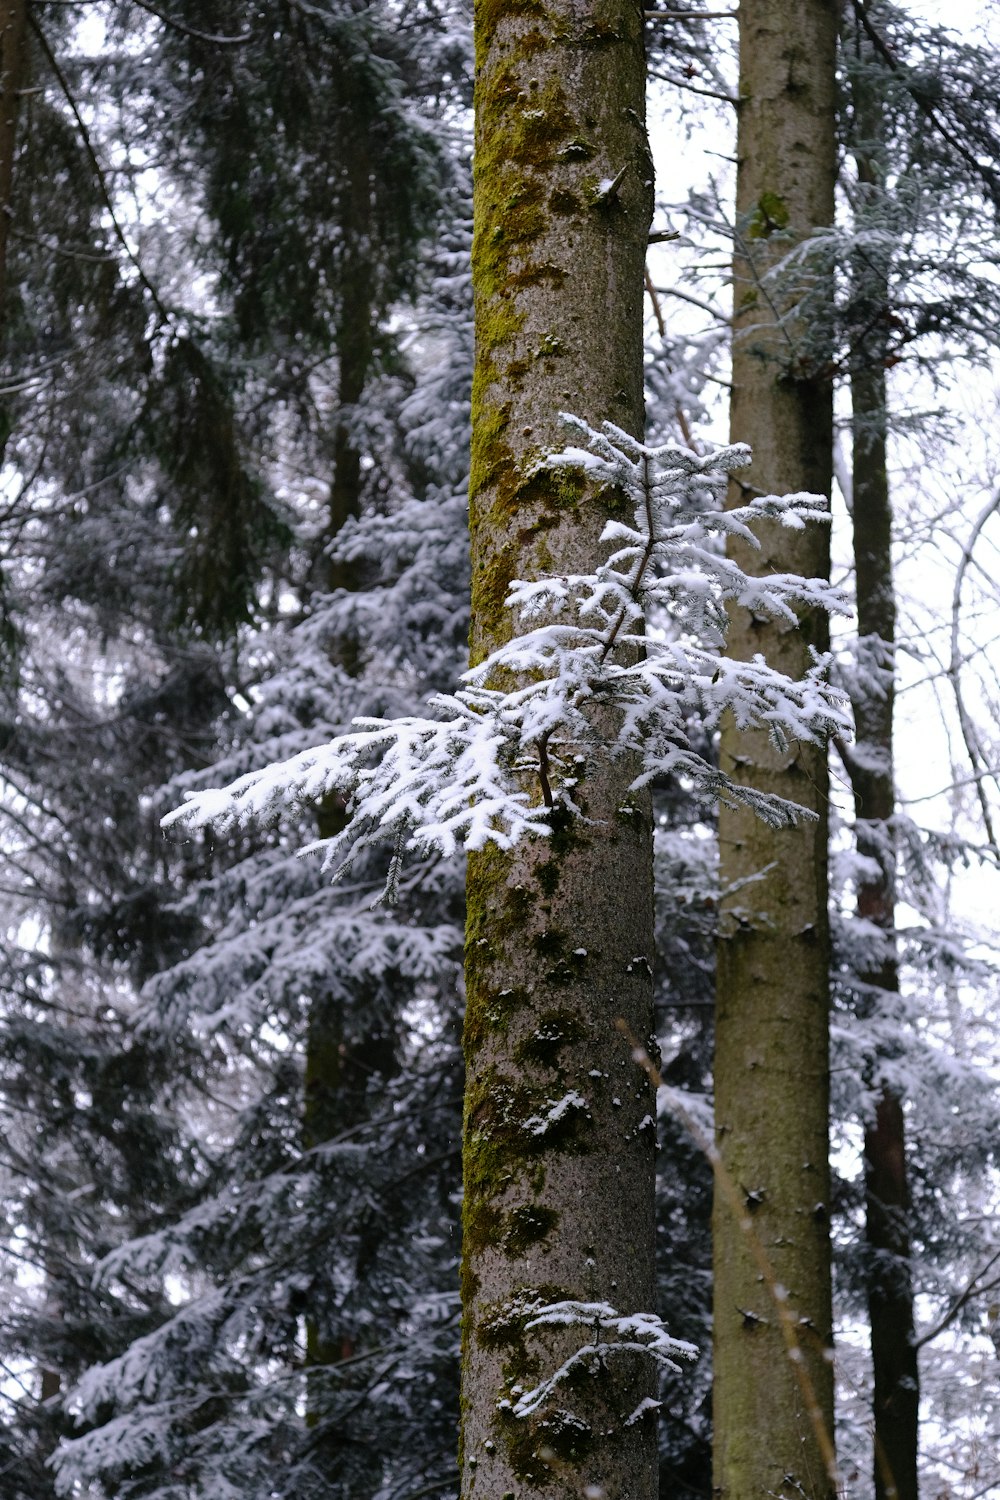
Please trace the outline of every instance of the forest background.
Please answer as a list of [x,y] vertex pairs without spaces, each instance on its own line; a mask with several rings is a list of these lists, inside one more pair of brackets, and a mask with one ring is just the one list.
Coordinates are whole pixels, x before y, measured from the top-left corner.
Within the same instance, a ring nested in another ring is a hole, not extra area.
[[[335,794],[275,825],[167,837],[158,822],[184,796],[323,744],[361,717],[418,714],[465,671],[469,622],[466,512],[472,336],[470,269],[471,16],[451,4],[33,3],[0,6],[0,356],[3,362],[0,616],[2,1249],[0,1491],[11,1496],[411,1497],[457,1492],[463,878],[460,859],[404,858],[386,904],[387,851],[365,848],[338,884],[302,846],[342,831],[346,806]],[[825,239],[837,295],[810,335],[828,356],[840,438],[833,527],[834,580],[852,590],[852,387],[862,352],[887,372],[896,607],[896,989],[873,982],[882,937],[858,909],[873,856],[855,836],[850,745],[834,748],[832,841],[834,1229],[840,1460],[847,1495],[871,1494],[864,1131],[885,1080],[906,1113],[908,1256],[920,1367],[923,1492],[969,1500],[999,1485],[996,1034],[997,503],[996,30],[992,7],[953,32],[911,8],[845,7],[840,68],[838,222]],[[656,785],[659,1313],[701,1359],[667,1382],[659,1415],[662,1493],[710,1494],[711,1171],[684,1120],[711,1129],[714,950],[719,891],[713,811],[680,779]],[[729,378],[735,29],[730,16],[672,7],[646,26],[659,189],[647,275],[646,435],[705,452],[723,433]],[[850,622],[834,626],[837,679],[852,698],[885,664]],[[859,120],[872,76],[879,84],[881,173]],[[882,277],[884,301],[857,293],[860,260]],[[864,15],[893,61],[864,51]]]

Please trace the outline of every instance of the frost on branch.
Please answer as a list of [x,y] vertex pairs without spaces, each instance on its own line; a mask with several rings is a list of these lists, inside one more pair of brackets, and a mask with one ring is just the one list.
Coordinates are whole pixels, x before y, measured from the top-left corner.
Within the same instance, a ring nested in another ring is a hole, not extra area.
[[[548,1304],[538,1301],[524,1300],[508,1310],[508,1317],[515,1316],[526,1331],[547,1327],[576,1327],[588,1330],[590,1337],[568,1356],[553,1373],[530,1390],[516,1390],[516,1399],[503,1398],[498,1406],[518,1419],[532,1416],[567,1382],[581,1370],[598,1375],[610,1357],[623,1354],[649,1357],[659,1370],[681,1373],[676,1359],[695,1360],[699,1352],[693,1345],[670,1336],[663,1321],[653,1313],[622,1314],[606,1303],[591,1303],[569,1300]],[[638,1408],[625,1423],[630,1426],[639,1416]],[[650,1401],[644,1405],[655,1407],[658,1403]]]
[[599,433],[572,416],[563,419],[587,444],[548,457],[546,466],[582,469],[626,498],[635,516],[631,523],[610,520],[602,535],[610,554],[594,573],[514,582],[507,599],[523,630],[467,674],[457,692],[428,700],[433,717],[355,720],[355,731],[238,780],[225,789],[198,793],[164,820],[198,827],[277,817],[284,806],[340,795],[351,815],[343,833],[308,846],[342,869],[361,851],[379,841],[396,845],[387,893],[403,849],[450,854],[457,848],[509,847],[526,835],[547,835],[554,806],[572,809],[578,767],[592,747],[605,749],[608,708],[618,729],[612,752],[636,756],[641,767],[633,788],[665,775],[683,778],[697,794],[744,806],[776,826],[806,815],[796,804],[734,783],[691,747],[691,722],[712,730],[728,710],[740,728],[764,727],[781,750],[797,739],[817,740],[848,727],[842,696],[826,681],[826,660],[817,658],[803,679],[795,681],[770,668],[761,656],[739,662],[724,656],[728,603],[795,625],[797,607],[844,610],[842,599],[826,583],[786,574],[752,577],[724,554],[724,538],[735,535],[757,546],[751,523],[765,516],[795,528],[826,519],[822,498],[807,494],[760,498],[734,510],[722,508],[727,475],[751,459],[746,445],[727,446],[703,457],[673,445],[647,447],[607,422]]

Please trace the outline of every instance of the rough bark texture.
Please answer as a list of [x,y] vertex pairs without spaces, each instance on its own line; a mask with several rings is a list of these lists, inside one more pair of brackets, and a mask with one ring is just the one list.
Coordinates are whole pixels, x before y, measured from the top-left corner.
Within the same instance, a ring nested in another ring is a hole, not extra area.
[[[879,994],[897,994],[899,983],[895,941],[896,857],[892,820],[895,811],[893,751],[895,600],[892,560],[892,512],[887,467],[887,409],[886,364],[890,306],[888,253],[867,249],[854,268],[853,321],[861,331],[852,350],[851,377],[853,428],[853,535],[859,639],[870,666],[857,673],[853,695],[855,746],[846,759],[855,799],[857,849],[872,873],[858,884],[856,913],[883,934],[883,953],[860,975],[862,1013],[875,1007]],[[875,1118],[865,1126],[866,1266],[874,1382],[874,1473],[876,1500],[917,1500],[919,1383],[910,1263],[910,1211],[902,1102],[892,1089],[868,1079],[879,1091]],[[862,226],[869,202],[877,208],[885,190],[881,110],[877,93],[877,60],[859,40],[859,67],[851,80],[859,220]]]
[[[834,1492],[815,1427],[833,1431],[828,1142],[828,933],[826,873],[827,773],[824,751],[798,743],[779,753],[762,734],[741,735],[729,723],[722,732],[721,763],[728,775],[794,800],[817,814],[816,820],[776,834],[747,813],[723,810],[720,819],[722,910],[718,971],[715,1077],[717,1140],[723,1163],[744,1198],[747,1216],[796,1315],[812,1400],[807,1400],[783,1343],[774,1298],[755,1261],[747,1232],[720,1193],[714,1209],[714,1492],[728,1500],[781,1496],[824,1500]],[[794,286],[764,276],[811,228],[832,223],[835,166],[834,74],[839,7],[831,0],[757,0],[741,6],[732,440],[750,442],[755,456],[748,482],[758,494],[804,490],[829,494],[832,466],[832,399],[822,354],[797,302],[804,292],[814,305],[823,303],[823,271],[810,287],[799,266]],[[808,666],[810,648],[826,645],[826,618],[807,614],[797,630],[735,610],[729,648],[740,658],[763,652],[771,664],[796,677]],[[749,572],[790,571],[821,577],[828,572],[828,537],[820,525],[797,533],[761,524],[761,551],[737,545],[732,552]]]
[[[653,1090],[616,1021],[645,1043],[652,1028],[653,930],[650,805],[627,794],[636,767],[591,744],[582,748],[573,797],[582,816],[555,809],[552,837],[505,854],[489,849],[470,858],[468,885],[463,1333],[462,1495],[479,1500],[600,1493],[618,1500],[651,1500],[656,1491],[656,1419],[652,1408],[628,1422],[657,1386],[650,1360],[610,1352],[591,1360],[530,1418],[513,1415],[513,1404],[593,1337],[593,1330],[525,1331],[524,1306],[573,1298],[629,1313],[653,1309]],[[474,277],[477,327],[471,491],[474,661],[510,637],[516,622],[503,603],[511,579],[592,569],[602,552],[597,539],[620,497],[594,491],[581,474],[539,470],[539,458],[566,445],[559,410],[642,432],[642,268],[652,205],[652,169],[644,127],[644,60],[640,9],[624,0],[546,4],[539,0],[479,0],[476,9],[477,58]],[[617,727],[609,713],[594,726],[607,746]],[[542,778],[527,771],[524,784],[540,800]],[[623,173],[613,196],[600,190]]]

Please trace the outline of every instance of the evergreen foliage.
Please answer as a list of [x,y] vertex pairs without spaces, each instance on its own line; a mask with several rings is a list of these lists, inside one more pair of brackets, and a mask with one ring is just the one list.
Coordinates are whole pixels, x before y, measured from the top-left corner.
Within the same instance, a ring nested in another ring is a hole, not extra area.
[[[737,577],[719,539],[760,512],[797,513],[760,497],[726,514],[715,491],[735,453],[694,452],[683,422],[710,420],[720,338],[650,340],[647,443],[585,428],[557,475],[586,469],[626,493],[599,573],[523,586],[512,596],[531,629],[465,679],[469,574],[465,526],[472,338],[469,201],[471,38],[465,9],[427,0],[47,4],[29,5],[0,310],[0,1109],[0,1492],[15,1499],[399,1500],[457,1493],[463,842],[550,834],[553,808],[573,808],[573,769],[560,750],[588,731],[584,700],[613,696],[626,713],[656,805],[657,1033],[663,1081],[709,1122],[717,879],[712,798],[740,795],[718,772],[714,726],[727,706],[805,734],[843,727],[839,700],[820,672],[796,689],[721,655],[727,597],[785,619],[803,584]],[[977,857],[974,831],[938,836],[897,813],[899,994],[866,983],[886,945],[852,907],[866,864],[841,833],[833,866],[838,1299],[844,1324],[863,1318],[866,1266],[857,1144],[876,1076],[906,1099],[927,1471],[956,1500],[989,1483],[996,1255],[995,954],[942,894],[949,870]],[[796,373],[838,380],[867,360],[930,377],[944,405],[955,361],[988,365],[997,325],[995,46],[917,24],[898,6],[855,4],[842,33],[842,145],[881,153],[880,183],[844,182],[844,221],[763,279],[836,270],[834,302],[791,299],[813,326]],[[710,1490],[710,1169],[662,1095],[657,1169],[658,1315],[701,1359],[663,1377],[659,1415],[662,1491]],[[209,811],[222,784],[279,785],[272,767],[296,759],[309,773],[281,786],[281,822],[161,835],[158,820],[185,797]],[[648,29],[658,72],[718,94],[732,85],[714,20],[679,20],[672,10]],[[367,759],[374,738],[399,749],[401,721],[444,755],[421,808]],[[370,820],[339,883],[301,845],[347,851],[351,810],[367,795]],[[838,692],[876,684],[871,642],[838,650]],[[867,1473],[864,1369],[860,1403],[844,1400],[844,1461]],[[885,139],[863,139],[856,88],[879,89]],[[977,1379],[982,1452],[959,1394]],[[350,748],[350,778],[330,777],[329,742]],[[467,806],[485,776],[497,791],[494,815]],[[474,740],[489,752],[455,777]]]

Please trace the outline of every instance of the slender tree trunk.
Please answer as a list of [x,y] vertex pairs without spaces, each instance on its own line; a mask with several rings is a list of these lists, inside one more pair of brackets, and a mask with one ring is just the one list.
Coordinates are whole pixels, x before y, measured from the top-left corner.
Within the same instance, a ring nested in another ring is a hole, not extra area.
[[[723,1165],[743,1196],[747,1218],[741,1222],[721,1192],[714,1207],[714,1493],[726,1500],[833,1496],[834,1483],[824,1450],[833,1429],[828,1137],[828,1055],[827,772],[824,751],[797,742],[780,751],[761,733],[741,735],[730,722],[723,727],[720,764],[727,775],[797,801],[817,816],[793,829],[773,832],[747,812],[723,809],[720,816],[722,911],[718,962],[715,1077],[717,1141]],[[756,492],[829,491],[832,474],[832,393],[821,349],[799,299],[821,309],[828,286],[823,270],[768,277],[776,263],[815,227],[832,223],[835,168],[834,75],[839,7],[831,0],[755,0],[741,6],[732,440],[750,442],[755,453],[749,480]],[[796,629],[734,609],[729,648],[740,659],[764,653],[770,664],[795,677],[809,665],[809,647],[826,647],[826,618],[809,613]],[[760,552],[736,544],[732,553],[749,572],[791,571],[818,577],[828,573],[828,539],[819,525],[795,533],[763,522]],[[797,1362],[788,1358],[774,1294],[793,1310],[800,1344]],[[755,1236],[767,1257],[777,1284],[769,1288],[750,1237]]]
[[10,224],[10,214],[19,104],[25,58],[26,0],[0,0],[0,325],[4,320],[3,316],[7,287],[7,252]]
[[[895,599],[892,561],[892,511],[887,469],[887,339],[890,302],[888,256],[869,246],[854,267],[854,310],[860,333],[852,354],[851,379],[853,418],[853,535],[860,658],[853,691],[856,744],[845,756],[855,798],[857,848],[870,873],[858,882],[857,915],[877,927],[883,944],[870,966],[859,974],[861,1013],[877,1010],[880,997],[899,994],[895,932],[896,856],[892,819],[895,811],[893,753]],[[868,1300],[874,1380],[874,1471],[876,1500],[917,1500],[919,1382],[914,1323],[904,1116],[900,1096],[876,1074],[867,1080],[876,1092],[875,1117],[865,1125],[864,1146]],[[879,63],[862,40],[859,44],[867,53],[851,81],[859,219],[862,225],[869,202],[878,210],[885,190],[882,113],[872,69]]]
[[[340,308],[335,334],[338,363],[337,408],[332,437],[332,474],[328,506],[327,543],[333,543],[346,523],[361,514],[362,460],[352,429],[352,409],[360,399],[371,373],[376,315],[371,217],[370,153],[363,138],[354,139],[350,179],[341,204],[342,263]],[[372,1077],[390,1078],[398,1068],[397,1039],[362,988],[348,1007],[341,995],[317,995],[310,1004],[305,1059],[303,1141],[309,1151],[371,1117],[372,1099],[369,1087]],[[316,1459],[329,1482],[344,1481],[342,1470],[347,1447],[344,1436],[328,1416],[331,1386],[347,1389],[347,1382],[336,1377],[336,1366],[356,1353],[352,1338],[338,1323],[331,1277],[314,1289],[314,1304],[306,1321],[306,1364],[309,1370],[307,1424],[325,1430],[315,1443]],[[318,571],[322,590],[356,590],[363,585],[357,566],[323,554]],[[345,809],[342,797],[330,796],[319,805],[316,830],[320,838],[332,838],[344,828]],[[343,635],[331,649],[337,661],[352,676],[361,666],[357,640]],[[365,1494],[378,1484],[375,1472]],[[353,1478],[354,1494],[359,1495],[359,1479]],[[360,1246],[362,1260],[372,1247]]]
[[[886,470],[886,393],[883,367],[867,365],[852,374],[854,425],[854,545],[860,638],[882,661],[877,668],[872,661],[859,672],[854,698],[856,743],[849,767],[855,799],[857,848],[872,874],[858,883],[857,914],[884,934],[882,954],[859,976],[865,1011],[876,1009],[876,994],[898,994],[898,970],[895,946],[895,849],[891,821],[894,811],[893,754],[892,750],[894,602],[891,556],[891,512]],[[874,1374],[875,1478],[877,1500],[916,1500],[919,1389],[910,1267],[909,1209],[903,1109],[900,1097],[890,1086],[872,1077],[877,1094],[874,1119],[866,1123],[864,1141],[868,1299]]]
[[[329,507],[329,535],[334,539],[347,521],[360,515],[362,484],[361,456],[352,428],[353,409],[361,398],[372,369],[375,318],[373,274],[367,214],[344,231],[351,233],[352,245],[344,274],[344,293],[337,331],[339,368],[337,396],[338,411],[333,440],[333,471]],[[359,587],[357,564],[330,560],[324,585],[331,589]],[[367,175],[353,190],[353,195],[366,201],[356,205],[351,219],[358,219],[367,205],[369,187]]]
[[[528,1329],[529,1308],[572,1299],[628,1314],[654,1310],[652,1088],[616,1022],[645,1043],[652,1029],[653,906],[650,799],[628,794],[637,767],[610,753],[617,727],[610,711],[594,710],[599,746],[579,746],[572,797],[578,810],[554,807],[552,836],[502,854],[492,847],[470,857],[468,882],[463,1330],[462,1495],[490,1500],[533,1495],[651,1500],[656,1492],[655,1378],[648,1358],[612,1352],[614,1336],[532,1412],[518,1414],[518,1402],[598,1334],[595,1328]],[[644,127],[644,58],[640,10],[623,0],[592,7],[561,0],[547,8],[478,0],[473,269],[477,333],[470,488],[473,586],[472,656],[478,662],[518,627],[503,602],[511,579],[591,570],[605,551],[598,539],[617,501],[577,474],[538,468],[540,457],[565,445],[559,410],[642,433],[642,267],[652,207],[652,169]],[[538,773],[522,772],[525,792],[544,800],[543,747]]]
[[[24,76],[26,44],[25,40],[27,8],[26,0],[0,0],[0,356],[4,351],[7,316],[8,248],[11,220],[11,205],[20,96]],[[10,432],[9,415],[4,405],[0,402],[0,463],[3,458]]]

